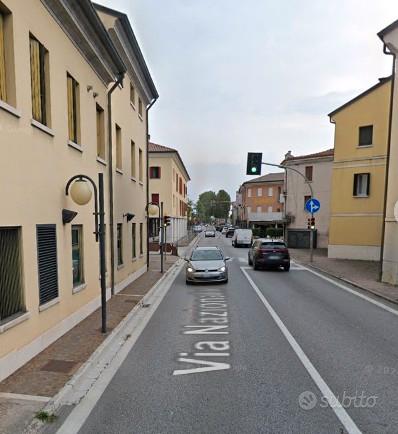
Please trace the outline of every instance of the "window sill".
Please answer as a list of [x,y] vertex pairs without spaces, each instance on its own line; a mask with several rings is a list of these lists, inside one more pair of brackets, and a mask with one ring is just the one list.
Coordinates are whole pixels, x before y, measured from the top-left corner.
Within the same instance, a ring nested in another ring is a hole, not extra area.
[[96,161],[105,166],[107,165],[107,162],[103,159],[101,157],[97,156]]
[[119,175],[123,175],[123,171],[120,169],[116,168],[116,173],[121,174]]
[[144,256],[144,254],[140,254],[139,257],[139,258],[143,258]]
[[52,300],[44,304],[39,306],[39,312],[42,312],[46,310],[59,303],[61,298],[57,297]]
[[353,198],[369,198],[369,195],[353,195]]
[[34,119],[31,119],[31,125],[49,135],[53,137],[55,136],[54,131],[50,128],[43,124],[39,122]]
[[67,143],[68,145],[68,146],[72,148],[77,150],[82,153],[83,151],[83,150],[82,146],[70,140],[69,139]]
[[139,183],[142,187],[144,185],[143,181],[139,181]]
[[0,100],[0,108],[18,118],[19,118],[22,116],[22,112],[19,110],[18,110],[4,101]]
[[30,317],[30,312],[24,312],[26,313],[22,313],[16,317],[1,325],[0,326],[0,334],[3,333],[12,328],[29,319]]
[[136,262],[137,261],[137,257],[133,257],[135,258],[132,258],[132,262]]
[[123,269],[124,268],[124,264],[119,264],[121,265],[117,265],[117,270]]
[[75,287],[73,287],[72,292],[72,294],[76,294],[84,290],[87,286],[86,282],[81,284]]
[[370,148],[374,146],[375,145],[371,144],[369,145],[357,145],[357,149],[368,148]]
[[134,104],[130,101],[130,104],[133,109],[136,110],[136,108]]
[[135,177],[131,177],[130,179],[135,182],[137,181]]

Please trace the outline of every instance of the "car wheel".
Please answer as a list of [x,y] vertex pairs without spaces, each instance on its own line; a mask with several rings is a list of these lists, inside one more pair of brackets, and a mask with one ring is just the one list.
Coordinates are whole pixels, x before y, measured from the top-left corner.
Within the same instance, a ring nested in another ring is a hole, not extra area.
[[253,269],[255,270],[259,270],[259,267],[256,261],[257,260],[253,260]]
[[248,263],[250,266],[253,265],[253,261],[251,260],[249,254],[248,257]]
[[186,285],[192,285],[190,284],[193,283],[188,280],[186,280]]
[[290,269],[290,264],[288,265],[286,265],[283,267],[284,271],[288,272]]

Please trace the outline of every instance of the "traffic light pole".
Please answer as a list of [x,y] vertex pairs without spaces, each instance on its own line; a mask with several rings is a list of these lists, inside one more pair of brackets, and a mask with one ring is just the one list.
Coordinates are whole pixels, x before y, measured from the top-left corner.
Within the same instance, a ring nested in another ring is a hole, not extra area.
[[161,202],[160,207],[160,252],[161,270],[162,275],[164,271],[164,236],[165,228],[163,220],[163,202]]

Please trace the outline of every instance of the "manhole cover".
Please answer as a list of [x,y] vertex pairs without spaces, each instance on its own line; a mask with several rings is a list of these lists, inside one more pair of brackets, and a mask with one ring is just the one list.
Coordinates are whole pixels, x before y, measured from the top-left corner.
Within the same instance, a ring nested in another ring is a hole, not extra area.
[[73,361],[59,360],[49,360],[41,369],[41,371],[46,371],[64,373],[68,373],[76,366],[77,362]]

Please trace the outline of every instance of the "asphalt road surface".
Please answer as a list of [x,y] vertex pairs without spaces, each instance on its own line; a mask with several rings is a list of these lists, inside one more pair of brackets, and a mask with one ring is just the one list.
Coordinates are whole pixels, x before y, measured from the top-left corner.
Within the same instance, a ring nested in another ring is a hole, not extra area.
[[363,295],[359,292],[294,264],[289,271],[253,271],[247,264],[247,249],[233,249],[230,240],[218,235],[216,239],[202,238],[199,245],[219,245],[229,257],[229,284],[186,286],[184,270],[180,273],[125,360],[88,416],[80,430],[80,434],[117,433],[358,433],[398,433],[398,317],[394,307]]

